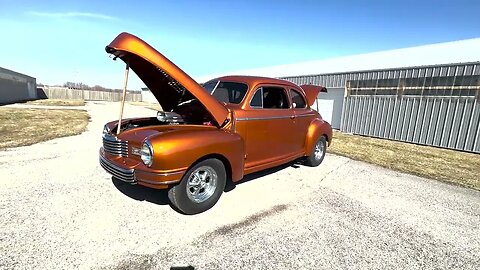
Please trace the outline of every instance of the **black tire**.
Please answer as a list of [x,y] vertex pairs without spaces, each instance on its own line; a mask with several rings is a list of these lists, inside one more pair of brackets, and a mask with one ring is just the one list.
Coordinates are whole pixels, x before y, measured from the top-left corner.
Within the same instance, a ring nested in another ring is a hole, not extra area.
[[225,168],[222,162],[217,159],[207,159],[196,164],[187,171],[179,184],[171,188],[168,192],[168,197],[173,207],[178,211],[184,214],[191,215],[203,212],[209,209],[215,205],[224,191],[227,177]]
[[307,166],[315,167],[320,165],[324,159],[327,147],[326,141],[327,141],[325,136],[321,136],[313,147],[310,154],[307,158],[305,162]]

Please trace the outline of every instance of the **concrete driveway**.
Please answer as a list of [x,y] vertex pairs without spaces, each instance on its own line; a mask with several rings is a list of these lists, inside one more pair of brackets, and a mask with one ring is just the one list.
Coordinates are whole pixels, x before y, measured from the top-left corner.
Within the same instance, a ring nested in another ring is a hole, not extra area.
[[[323,164],[316,168],[292,164],[248,176],[246,181],[225,193],[215,207],[199,216],[184,216],[171,209],[167,202],[165,192],[129,185],[115,181],[99,166],[97,153],[101,143],[101,134],[104,123],[117,117],[118,103],[88,102],[86,108],[93,117],[87,131],[81,135],[57,139],[35,145],[0,151],[0,269],[87,269],[92,268],[123,269],[168,269],[172,266],[193,265],[197,269],[471,269],[477,269],[480,264],[480,192],[396,172],[334,155],[327,155]],[[126,116],[156,115],[154,111],[134,106],[126,105]]]

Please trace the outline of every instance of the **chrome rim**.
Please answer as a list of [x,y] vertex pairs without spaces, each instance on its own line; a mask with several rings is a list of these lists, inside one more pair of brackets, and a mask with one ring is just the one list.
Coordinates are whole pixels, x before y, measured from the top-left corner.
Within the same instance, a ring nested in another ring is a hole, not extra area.
[[325,147],[322,141],[318,141],[316,145],[315,146],[314,152],[314,156],[316,160],[320,160],[322,157],[324,153],[324,149]]
[[218,177],[216,171],[211,167],[207,166],[203,166],[198,168],[190,174],[187,182],[186,189],[188,198],[192,201],[197,203],[201,203],[205,201],[211,197],[216,190],[217,182]]

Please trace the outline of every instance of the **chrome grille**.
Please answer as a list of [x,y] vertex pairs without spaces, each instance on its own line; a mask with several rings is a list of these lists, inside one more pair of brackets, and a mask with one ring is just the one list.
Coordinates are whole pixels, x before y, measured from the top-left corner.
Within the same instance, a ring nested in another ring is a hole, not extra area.
[[136,183],[136,182],[133,169],[126,169],[120,168],[112,164],[108,161],[101,157],[100,158],[100,163],[103,168],[109,173],[116,178],[122,181],[130,183]]
[[107,134],[103,135],[103,147],[105,151],[106,152],[110,154],[115,155],[126,157],[128,157],[128,141],[122,141],[117,139],[117,138]]

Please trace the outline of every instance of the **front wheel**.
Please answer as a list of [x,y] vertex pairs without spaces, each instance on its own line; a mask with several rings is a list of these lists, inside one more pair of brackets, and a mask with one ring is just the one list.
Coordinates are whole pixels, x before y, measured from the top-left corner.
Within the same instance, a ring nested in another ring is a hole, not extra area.
[[179,185],[172,187],[168,192],[169,200],[176,209],[185,214],[191,215],[203,212],[214,206],[222,194],[226,183],[226,172],[223,163],[217,159],[207,159],[196,164],[187,171],[183,177]]
[[305,164],[312,167],[315,167],[321,164],[325,156],[327,146],[326,143],[326,138],[325,136],[321,136],[317,141],[313,148],[311,153],[310,154],[307,158]]

